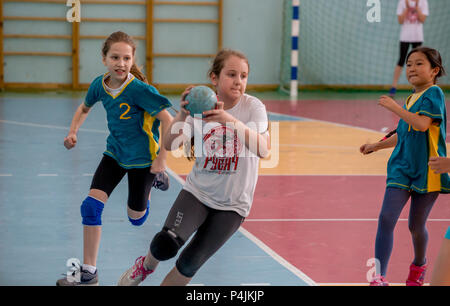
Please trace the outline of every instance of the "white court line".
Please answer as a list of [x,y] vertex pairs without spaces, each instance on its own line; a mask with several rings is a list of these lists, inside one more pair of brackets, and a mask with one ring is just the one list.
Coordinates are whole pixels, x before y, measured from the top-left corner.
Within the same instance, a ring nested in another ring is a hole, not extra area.
[[10,177],[13,175],[11,174],[0,174],[0,177]]
[[[288,144],[280,144],[280,146],[292,147],[319,148],[337,149],[346,150],[351,150],[360,149],[356,145],[355,147],[349,146],[338,146],[322,145]],[[69,130],[69,127],[53,125],[48,125],[32,123],[28,123],[8,120],[0,120],[0,123],[5,123],[32,127],[47,128],[54,129]],[[342,124],[331,122],[314,119],[305,118],[312,121],[316,121],[346,127],[358,129],[366,131],[377,132],[382,133],[379,131],[373,130],[371,129],[358,127]],[[91,132],[96,133],[106,134],[110,133],[106,130],[92,129],[80,128],[79,131],[86,132]],[[302,116],[297,118],[303,118]],[[277,112],[273,114],[278,114]]]
[[56,177],[59,175],[57,174],[38,174],[39,177]]
[[[64,126],[50,125],[31,123],[20,122],[8,120],[0,120],[0,123],[5,123],[17,125],[32,127],[44,128],[57,129],[65,130],[69,130],[69,127]],[[80,128],[79,131],[97,133],[108,134],[109,132],[105,130],[91,129]]]
[[[244,222],[335,222],[351,222],[372,221],[378,221],[378,219],[372,218],[363,218],[357,219],[359,218],[348,219],[344,218],[340,219],[328,219],[322,218],[324,219],[251,219],[247,218]],[[450,222],[450,219],[427,219],[427,221],[436,222]],[[408,219],[398,219],[398,221],[408,221]]]
[[[271,112],[268,111],[267,113],[270,114],[272,114],[284,116],[288,116],[298,118],[305,119],[305,121],[314,121],[322,123],[326,123],[334,125],[341,127],[352,128],[359,130],[366,131],[381,133],[385,133],[385,132],[373,129],[356,126],[350,125],[348,124],[338,123],[330,121],[322,120],[311,118],[299,116],[282,114],[283,113]],[[447,133],[447,135],[450,135],[450,133]]]
[[317,286],[317,283],[316,283],[310,278],[305,274],[290,263],[283,258],[261,241],[252,234],[246,230],[242,227],[240,227],[239,231],[250,240],[252,241],[259,247],[278,262],[306,283],[311,286]]

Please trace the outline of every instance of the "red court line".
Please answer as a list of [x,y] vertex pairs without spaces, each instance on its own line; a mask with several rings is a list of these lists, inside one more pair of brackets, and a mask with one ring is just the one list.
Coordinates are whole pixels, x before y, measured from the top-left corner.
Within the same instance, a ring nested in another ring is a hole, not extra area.
[[[323,219],[377,219],[384,194],[385,184],[385,176],[260,176],[255,194],[255,200],[250,214],[243,226],[277,253],[318,283],[366,283],[365,275],[369,268],[366,265],[367,260],[373,256],[377,221],[327,221]],[[412,259],[412,244],[406,221],[400,221],[396,228],[395,243],[389,271],[389,281],[394,282],[404,282],[405,274]],[[430,237],[428,252],[429,262],[433,263],[443,235],[450,222],[428,222]],[[430,219],[450,219],[450,198],[446,195],[440,195],[430,215]],[[260,221],[252,222],[251,219],[321,219],[324,221]],[[400,218],[407,219],[409,208],[407,204]]]
[[[378,105],[376,100],[298,100],[294,107],[290,101],[278,100],[263,100],[268,111],[294,116],[326,121],[343,124],[380,131],[381,129],[386,128],[390,130],[396,127],[399,119],[399,117],[382,107]],[[446,101],[447,109],[450,109],[450,101]],[[449,122],[446,129],[449,134]],[[403,101],[398,102],[403,104]]]

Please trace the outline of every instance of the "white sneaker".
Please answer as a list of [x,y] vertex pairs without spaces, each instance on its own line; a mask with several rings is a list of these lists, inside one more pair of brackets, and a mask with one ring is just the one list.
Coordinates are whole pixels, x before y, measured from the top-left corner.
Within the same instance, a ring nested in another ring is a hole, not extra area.
[[141,256],[136,259],[136,260],[134,265],[123,273],[118,282],[118,286],[135,286],[139,285],[142,281],[144,281],[147,276],[153,272],[153,270],[146,270],[143,265],[145,258],[145,256]]

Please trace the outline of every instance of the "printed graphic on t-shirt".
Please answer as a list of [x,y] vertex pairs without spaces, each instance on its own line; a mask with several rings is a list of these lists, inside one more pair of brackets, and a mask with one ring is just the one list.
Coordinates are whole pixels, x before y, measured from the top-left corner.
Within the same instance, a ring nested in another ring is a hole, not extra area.
[[206,155],[205,161],[202,169],[205,171],[211,171],[220,174],[230,174],[236,172],[239,160],[239,155],[243,148],[243,146],[237,134],[229,127],[221,125],[211,129],[203,138],[203,148]]

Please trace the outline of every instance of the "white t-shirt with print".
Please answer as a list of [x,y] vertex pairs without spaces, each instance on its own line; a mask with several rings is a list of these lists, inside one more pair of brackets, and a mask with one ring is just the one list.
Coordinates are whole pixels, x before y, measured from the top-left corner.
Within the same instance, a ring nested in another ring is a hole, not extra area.
[[[253,200],[254,193],[258,177],[259,159],[256,155],[250,152],[240,136],[236,135],[231,125],[222,125],[218,123],[206,123],[199,118],[188,116],[183,133],[190,138],[194,132],[195,154],[196,160],[183,188],[194,195],[203,204],[214,209],[234,211],[244,217],[248,216]],[[245,93],[233,108],[226,110],[231,115],[251,128],[261,134],[268,134],[268,119],[265,106],[260,100]],[[257,147],[256,140],[249,145]]]
[[[400,39],[401,42],[424,42],[423,25],[418,19],[418,15],[414,8],[416,2],[409,0],[410,11],[407,14],[403,23],[401,26]],[[419,1],[418,5],[422,13],[427,16],[429,15],[428,3],[427,0],[417,0]],[[397,15],[402,15],[406,7],[405,0],[399,0],[397,8]]]

